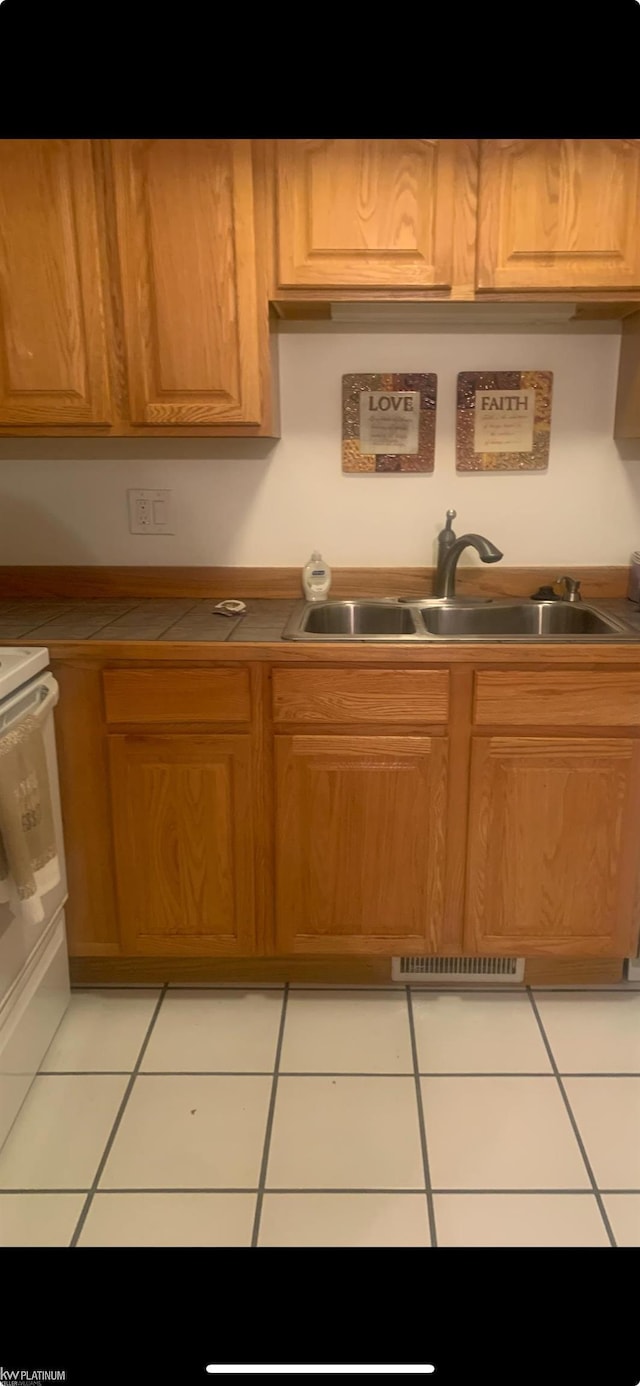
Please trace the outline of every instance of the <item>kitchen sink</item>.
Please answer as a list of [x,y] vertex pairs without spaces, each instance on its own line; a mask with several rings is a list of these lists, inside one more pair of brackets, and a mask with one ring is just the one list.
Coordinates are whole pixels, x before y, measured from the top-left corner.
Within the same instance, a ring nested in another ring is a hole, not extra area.
[[284,638],[326,637],[331,638],[380,638],[416,636],[418,630],[417,621],[412,608],[401,605],[394,601],[357,601],[329,601],[307,607],[304,612],[300,636],[289,636]]
[[618,622],[582,603],[550,602],[531,601],[527,603],[497,603],[479,607],[467,607],[444,604],[422,609],[420,615],[428,636],[443,638],[463,638],[546,637],[601,636],[623,631],[624,627]]
[[531,601],[443,599],[407,600],[389,598],[374,600],[326,601],[316,604],[301,604],[290,617],[283,633],[283,639],[305,641],[393,641],[424,644],[433,641],[520,641],[551,640],[564,641],[632,638],[634,633],[622,622],[589,604],[560,601]]

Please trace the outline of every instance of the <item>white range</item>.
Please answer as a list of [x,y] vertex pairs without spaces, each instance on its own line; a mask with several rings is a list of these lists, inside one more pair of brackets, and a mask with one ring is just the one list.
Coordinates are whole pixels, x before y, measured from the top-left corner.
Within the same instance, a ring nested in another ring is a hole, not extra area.
[[59,867],[59,880],[42,897],[44,918],[38,924],[14,911],[12,904],[0,902],[0,1147],[17,1115],[69,1002],[70,995],[64,912],[67,889],[55,741],[53,711],[58,699],[58,684],[48,669],[49,655],[45,648],[0,648],[0,738],[35,711],[42,723]]

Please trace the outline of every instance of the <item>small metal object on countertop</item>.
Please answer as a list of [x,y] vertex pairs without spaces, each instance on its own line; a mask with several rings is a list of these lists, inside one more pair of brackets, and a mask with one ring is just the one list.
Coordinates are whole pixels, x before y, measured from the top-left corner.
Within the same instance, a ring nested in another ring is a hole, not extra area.
[[580,593],[581,582],[569,576],[565,575],[557,577],[556,583],[563,585],[565,590],[562,599],[571,603],[582,601],[581,591]]
[[227,599],[219,602],[213,609],[213,614],[231,618],[235,618],[239,615],[246,613],[247,608],[244,601],[237,599]]

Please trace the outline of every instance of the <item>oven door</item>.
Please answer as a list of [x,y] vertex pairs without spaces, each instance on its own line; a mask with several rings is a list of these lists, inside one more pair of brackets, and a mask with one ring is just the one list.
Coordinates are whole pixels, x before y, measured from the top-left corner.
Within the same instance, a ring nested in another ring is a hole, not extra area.
[[9,904],[0,903],[0,1007],[18,980],[67,897],[66,877],[53,712],[59,696],[58,685],[52,674],[45,673],[38,676],[0,704],[0,736],[28,715],[37,712],[42,722],[61,881],[43,896],[44,920],[37,924],[31,924],[14,914]]

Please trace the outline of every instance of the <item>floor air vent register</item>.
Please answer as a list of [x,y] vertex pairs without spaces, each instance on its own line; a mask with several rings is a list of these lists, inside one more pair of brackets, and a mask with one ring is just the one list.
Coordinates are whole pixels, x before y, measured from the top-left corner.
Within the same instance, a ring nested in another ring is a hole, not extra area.
[[439,957],[409,956],[392,958],[392,980],[400,981],[414,977],[437,979],[440,983],[459,985],[462,981],[471,983],[490,978],[496,983],[510,983],[523,981],[524,975],[524,958],[510,957]]

